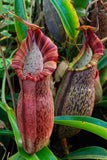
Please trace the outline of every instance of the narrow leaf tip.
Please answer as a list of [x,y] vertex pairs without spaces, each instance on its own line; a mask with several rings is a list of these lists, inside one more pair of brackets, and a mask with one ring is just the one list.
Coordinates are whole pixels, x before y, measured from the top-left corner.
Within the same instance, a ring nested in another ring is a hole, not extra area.
[[12,15],[23,23],[27,26],[33,30],[40,29],[44,28],[45,27],[40,27],[34,24],[32,24],[22,19],[13,13],[9,11],[7,12],[11,14],[12,14]]

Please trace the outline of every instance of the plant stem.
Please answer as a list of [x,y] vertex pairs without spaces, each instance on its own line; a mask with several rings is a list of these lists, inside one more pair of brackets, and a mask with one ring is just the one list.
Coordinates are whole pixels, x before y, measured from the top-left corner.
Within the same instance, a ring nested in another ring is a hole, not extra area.
[[107,37],[106,37],[102,39],[101,40],[103,44],[107,41]]
[[5,21],[5,17],[2,15],[0,15],[1,18],[2,16],[3,20],[1,23],[1,24]]
[[75,40],[73,40],[74,43],[79,52],[80,52],[80,50]]
[[18,49],[17,47],[11,54],[9,58],[12,58],[14,54],[15,54]]
[[4,159],[6,155],[7,150],[6,149],[3,143],[0,142],[0,146],[2,146],[4,150],[5,151],[3,156],[2,159],[3,160],[4,160]]
[[37,20],[36,21],[36,25],[38,25],[39,27],[41,20],[42,20],[44,15],[43,11],[41,11]]
[[6,101],[5,96],[5,89],[6,77],[6,72],[4,72],[2,84],[2,91],[1,95],[2,103],[5,105],[6,109],[9,109],[9,107]]
[[31,17],[32,19],[32,10],[33,4],[33,0],[31,2],[30,15],[30,24],[32,22]]
[[[3,61],[4,66],[5,70],[8,83],[11,93],[13,103],[14,109],[15,112],[16,105],[14,93],[11,83],[11,82],[7,68],[5,60],[4,54],[0,45],[0,50]],[[5,98],[5,92],[3,92],[3,97],[2,97],[5,104],[7,107],[7,104]],[[5,84],[4,84],[3,88],[4,87],[3,89],[5,89]]]
[[[71,46],[69,42],[68,44],[67,55],[67,62],[69,60],[69,56],[70,46]],[[70,38],[69,41],[70,43]]]

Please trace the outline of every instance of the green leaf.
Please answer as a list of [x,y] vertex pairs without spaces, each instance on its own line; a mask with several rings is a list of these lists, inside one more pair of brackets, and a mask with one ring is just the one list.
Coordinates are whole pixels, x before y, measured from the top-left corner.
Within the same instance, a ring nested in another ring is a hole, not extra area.
[[0,129],[0,135],[6,135],[13,136],[14,135],[12,131],[8,130]]
[[[16,100],[16,104],[17,104],[19,93],[14,93],[15,99]],[[6,96],[6,100],[11,100],[12,102],[12,98],[11,94],[10,94]]]
[[57,160],[57,158],[55,156],[48,147],[44,147],[43,149],[36,153],[39,159],[42,160],[49,160],[47,159],[52,160]]
[[[26,38],[27,34],[28,27],[17,19],[15,17],[15,27],[17,35],[18,38],[20,42],[24,41],[22,40]],[[15,14],[19,17],[24,20],[27,20],[26,16],[27,17],[26,15],[25,2],[24,0],[15,0],[14,5],[15,10]]]
[[107,66],[103,68],[99,71],[100,76],[100,80],[102,87],[104,84],[107,80]]
[[88,0],[74,0],[73,3],[73,5],[76,11],[78,16],[81,17],[85,16],[85,10],[87,6],[88,2]]
[[0,101],[0,107],[4,110],[2,111],[7,111],[7,110],[4,104]]
[[17,32],[15,31],[15,27],[14,22],[13,24],[9,24],[8,26],[8,24],[0,30],[7,30],[9,32],[7,33],[12,32]]
[[66,41],[66,35],[63,25],[59,16],[56,10],[50,1],[51,0],[45,0],[47,1],[43,1],[43,9],[46,22],[47,25],[50,33],[51,33],[54,39],[58,42],[62,43]]
[[103,148],[95,146],[91,146],[93,147],[88,147],[82,148],[70,153],[70,154],[64,157],[63,159],[70,159],[68,158],[73,159],[107,159],[107,150],[106,150]]
[[8,117],[5,111],[1,108],[0,109],[0,121],[1,119],[4,123],[8,123]]
[[107,109],[107,96],[103,96],[101,100],[97,103],[95,103],[95,107],[106,107]]
[[[57,159],[48,147],[45,147],[39,151],[35,154],[33,155],[34,157],[35,158],[30,160],[34,160],[57,160]],[[20,160],[18,159],[22,160],[25,160],[25,158],[21,157],[19,153],[16,153],[16,154],[9,158],[8,160]],[[32,157],[32,156],[31,155],[31,157]],[[28,159],[29,159],[29,158],[28,157]]]
[[0,34],[2,34],[4,36],[9,37],[7,38],[11,37],[11,34],[6,30],[4,30],[0,32]]
[[3,9],[2,0],[0,0],[0,16],[2,13]]
[[[9,68],[12,63],[12,58],[5,58],[7,68]],[[4,70],[3,60],[4,59],[0,58],[0,72]]]
[[91,132],[102,137],[107,140],[107,122],[105,122],[101,120],[95,118],[82,116],[59,116],[55,117],[55,124],[65,125],[74,127],[86,130]]
[[22,141],[18,128],[16,121],[16,120],[13,109],[11,108],[10,107],[7,111],[8,117],[12,127],[14,134],[16,142],[19,148],[22,147]]
[[101,101],[95,104],[96,107],[99,107],[97,106],[102,107],[106,107],[107,109],[107,100],[102,100],[104,101]]
[[100,70],[107,66],[107,48],[104,52],[104,54],[100,59],[98,62],[97,68],[99,69],[97,70]]
[[18,148],[19,150],[20,155],[26,159],[27,160],[40,160],[37,156],[36,154],[32,155],[27,154],[23,149],[24,148]]
[[13,4],[14,2],[14,0],[9,1],[11,0],[4,0],[2,1],[8,4]]
[[9,158],[7,159],[10,160],[27,160],[25,158],[21,157],[19,153],[17,153],[15,154]]
[[84,17],[85,15],[85,9],[83,9],[79,7],[75,7],[75,9],[77,13],[78,17]]
[[[4,66],[2,58],[0,58],[0,77],[4,76],[3,75],[4,70]],[[12,58],[5,58],[7,68],[9,68],[12,63]]]
[[76,40],[78,35],[79,31],[76,30],[76,28],[78,28],[80,26],[78,17],[74,8],[71,2],[69,1],[71,0],[63,0],[65,1],[59,0],[51,0],[51,1],[58,13],[60,17],[65,30],[68,35],[71,39]]
[[[11,34],[9,34],[9,32],[15,32],[15,24],[14,24],[14,21],[12,19],[13,19],[13,15],[11,16],[11,14],[8,15],[8,18],[6,18],[2,26],[0,26],[0,33],[3,34],[4,36],[8,36],[8,37],[11,36]],[[3,33],[4,30],[5,32],[8,31],[8,33],[7,33],[8,35],[6,35],[6,33]],[[8,12],[5,13],[8,14]],[[7,11],[8,11],[8,8]],[[3,6],[4,7],[4,5]],[[8,36],[8,35],[10,35]],[[9,9],[10,10],[10,9]]]
[[74,0],[74,4],[73,2],[74,7],[84,8],[84,10],[87,6],[88,2],[88,0]]

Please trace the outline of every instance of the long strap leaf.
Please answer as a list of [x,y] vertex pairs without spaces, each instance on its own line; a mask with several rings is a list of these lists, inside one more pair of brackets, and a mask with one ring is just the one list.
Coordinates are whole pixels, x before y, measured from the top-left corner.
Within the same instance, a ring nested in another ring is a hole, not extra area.
[[[23,0],[15,0],[14,3],[15,14],[19,17],[24,20],[27,20],[26,11],[25,5],[25,1]],[[25,39],[27,35],[27,33],[28,27],[17,19],[15,19],[15,27],[17,35],[19,41],[22,42],[24,38]]]
[[68,35],[71,39],[76,40],[78,35],[79,31],[78,31],[74,28],[78,28],[80,26],[78,17],[74,8],[70,0],[62,0],[64,1],[60,0],[51,0],[51,1],[58,13],[60,17],[63,24],[65,30]]
[[63,160],[68,159],[102,159],[100,160],[104,159],[107,159],[107,150],[106,150],[103,148],[95,146],[90,146],[92,147],[88,147],[82,148],[72,152],[63,158]]
[[55,124],[65,125],[78,128],[86,130],[91,132],[102,137],[107,140],[107,122],[105,122],[99,119],[90,117],[80,116],[59,116],[55,117]]

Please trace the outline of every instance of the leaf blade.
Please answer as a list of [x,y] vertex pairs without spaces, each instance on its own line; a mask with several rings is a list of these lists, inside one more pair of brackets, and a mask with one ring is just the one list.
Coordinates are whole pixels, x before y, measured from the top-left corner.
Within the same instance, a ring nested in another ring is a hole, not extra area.
[[[17,19],[15,17],[15,27],[17,35],[18,38],[20,42],[24,41],[22,40],[26,38],[27,34],[28,27]],[[15,0],[14,6],[15,12],[16,15],[24,20],[27,20],[26,12],[25,5],[25,1],[23,0]]]
[[70,1],[71,0],[63,0],[65,1],[58,0],[60,1],[55,0],[51,0],[52,3],[56,9],[60,17],[66,32],[71,39],[76,40],[78,35],[79,31],[78,31],[74,28],[78,28],[80,26],[78,17],[74,8]]
[[74,0],[74,6],[78,6],[78,7],[86,9],[85,8],[87,7],[88,1],[89,0]]
[[57,160],[57,158],[55,156],[48,147],[45,146],[43,149],[36,153],[40,160],[47,160],[48,159],[53,160]]
[[81,116],[59,116],[55,117],[55,121],[54,119],[55,124],[60,124],[74,127],[86,130],[95,134],[107,140],[107,123],[103,121],[96,118]]
[[103,148],[95,146],[90,146],[92,147],[88,147],[82,148],[72,152],[63,158],[64,159],[70,159],[68,158],[75,159],[107,159],[107,151]]
[[14,135],[12,131],[8,130],[0,129],[0,135],[6,135],[13,136]]
[[97,67],[99,71],[100,70],[107,66],[107,49],[105,50],[104,51],[104,55],[99,59]]
[[3,10],[2,0],[0,0],[0,14],[2,14]]

